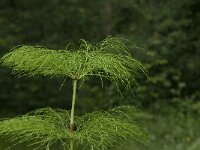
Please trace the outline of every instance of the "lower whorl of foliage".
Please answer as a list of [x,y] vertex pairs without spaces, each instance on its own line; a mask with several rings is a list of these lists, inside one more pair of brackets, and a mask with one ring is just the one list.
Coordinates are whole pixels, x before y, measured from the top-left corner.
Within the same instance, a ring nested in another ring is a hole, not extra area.
[[137,111],[134,107],[120,107],[107,111],[99,111],[87,114],[83,116],[79,117],[75,117],[76,128],[73,131],[69,129],[69,120],[70,116],[68,111],[59,109],[55,109],[47,108],[36,110],[23,116],[15,117],[16,118],[2,120],[0,123],[0,136],[7,140],[11,142],[18,143],[28,142],[32,145],[38,146],[36,149],[49,149],[55,143],[60,142],[62,147],[67,148],[71,139],[77,145],[87,147],[87,149],[102,149],[106,150],[110,147],[122,144],[130,140],[136,140],[144,144],[147,136],[135,122],[134,119],[136,115]]

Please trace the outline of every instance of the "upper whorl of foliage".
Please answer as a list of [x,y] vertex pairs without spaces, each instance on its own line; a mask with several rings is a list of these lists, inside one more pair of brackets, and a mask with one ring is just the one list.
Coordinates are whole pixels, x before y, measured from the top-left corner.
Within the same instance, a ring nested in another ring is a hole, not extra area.
[[145,73],[145,69],[141,63],[132,57],[128,51],[128,47],[122,39],[113,37],[108,37],[101,42],[94,45],[90,44],[84,40],[81,40],[79,49],[75,50],[50,50],[44,47],[30,46],[24,46],[13,48],[13,50],[7,54],[1,59],[2,65],[7,66],[13,69],[13,72],[18,74],[23,75],[33,76],[37,74],[55,76],[59,76],[70,77],[73,79],[80,79],[86,76],[90,76],[92,75],[102,77],[109,79],[115,83],[120,83],[129,86],[134,83],[136,74]]
[[134,116],[136,116],[137,112],[136,108],[130,107],[121,107],[110,110],[106,112],[102,111],[95,112],[87,114],[81,117],[75,117],[76,128],[77,127],[76,131],[71,131],[69,128],[69,120],[70,116],[68,111],[58,109],[54,110],[50,108],[40,109],[32,112],[26,115],[7,120],[0,121],[0,135],[9,141],[16,143],[28,142],[32,145],[36,145],[36,149],[45,149],[43,148],[50,149],[51,145],[59,141],[63,147],[68,148],[70,140],[73,140],[77,145],[85,147],[92,150],[95,149],[103,150],[109,149],[109,147],[115,146],[123,144],[129,140],[137,140],[143,143],[146,139],[146,135],[134,121]]

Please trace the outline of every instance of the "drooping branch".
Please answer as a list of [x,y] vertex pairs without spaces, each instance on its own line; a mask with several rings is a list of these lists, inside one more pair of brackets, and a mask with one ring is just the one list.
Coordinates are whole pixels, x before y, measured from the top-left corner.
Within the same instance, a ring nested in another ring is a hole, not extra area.
[[135,117],[138,117],[138,110],[133,107],[126,107],[120,107],[106,111],[99,111],[91,113],[86,114],[80,117],[76,117],[77,129],[73,135],[70,130],[66,126],[66,122],[70,119],[70,115],[69,111],[58,109],[54,109],[48,108],[36,110],[26,115],[0,121],[0,136],[7,141],[18,143],[27,142],[29,143],[37,149],[50,148],[55,142],[60,142],[62,146],[67,148],[67,146],[72,140],[78,145],[88,145],[88,150],[92,150],[92,148],[99,149],[103,149],[107,150],[111,146],[119,146],[125,144],[126,140],[135,140],[144,143],[147,138],[146,133],[142,131],[142,130],[135,121]]
[[137,75],[145,74],[146,70],[142,64],[131,56],[126,45],[121,39],[109,37],[104,40],[96,45],[92,45],[85,41],[81,40],[80,48],[76,50],[50,50],[44,47],[27,46],[15,47],[12,51],[8,53],[1,59],[2,65],[10,67],[14,72],[20,75],[24,75],[31,76],[38,75],[64,77],[69,77],[75,80],[83,78],[86,76],[98,76],[106,78],[110,80],[116,84],[122,84],[128,88],[137,82],[135,79]]

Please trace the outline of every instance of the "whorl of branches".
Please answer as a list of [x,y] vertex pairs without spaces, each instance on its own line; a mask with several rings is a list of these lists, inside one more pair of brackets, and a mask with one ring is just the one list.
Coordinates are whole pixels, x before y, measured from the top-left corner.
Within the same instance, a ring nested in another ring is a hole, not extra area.
[[128,51],[128,47],[125,43],[123,39],[119,38],[112,37],[108,37],[101,42],[94,45],[90,44],[84,40],[80,40],[80,46],[78,49],[62,50],[51,50],[44,47],[30,46],[22,46],[14,48],[1,59],[2,65],[6,66],[14,70],[12,71],[20,75],[20,76],[27,75],[25,76],[44,75],[69,77],[73,79],[80,79],[86,76],[97,76],[101,78],[106,78],[112,81],[116,84],[122,84],[129,88],[131,85],[136,83],[135,78],[136,74],[145,74],[145,68],[140,62],[135,59],[131,57],[131,55]]
[[70,116],[68,111],[59,109],[54,110],[50,108],[47,108],[36,110],[26,115],[17,117],[7,120],[6,119],[0,122],[0,135],[3,135],[3,138],[11,142],[16,144],[20,143],[27,142],[36,149],[44,149],[44,147],[49,150],[54,143],[60,142],[62,147],[68,148],[69,143],[72,139],[77,146],[88,149],[106,150],[113,146],[117,146],[125,144],[124,142],[136,140],[140,142],[144,143],[147,137],[146,135],[134,121],[134,115],[136,118],[137,110],[133,107],[127,107],[123,106],[107,111],[99,111],[87,114],[83,116],[79,117],[75,117],[76,129],[75,131],[71,131],[68,126]]

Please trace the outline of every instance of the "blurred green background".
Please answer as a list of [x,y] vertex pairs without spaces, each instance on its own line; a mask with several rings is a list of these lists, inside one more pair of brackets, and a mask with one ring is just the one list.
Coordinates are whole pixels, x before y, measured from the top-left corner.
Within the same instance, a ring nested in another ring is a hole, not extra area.
[[[104,89],[101,88],[101,81],[94,79],[86,79],[86,83],[78,90],[78,96],[76,108],[77,110],[76,114],[81,114],[101,109],[108,109],[116,106],[128,104],[135,105],[144,112],[141,116],[140,120],[144,127],[149,133],[150,140],[148,146],[144,146],[137,144],[131,144],[127,146],[127,150],[143,150],[147,149],[158,150],[200,150],[200,44],[200,0],[194,0],[113,0],[17,0],[0,0],[0,56],[6,53],[13,47],[17,45],[40,45],[45,46],[51,49],[65,49],[68,43],[73,43],[72,46],[77,46],[79,39],[84,39],[93,43],[102,40],[108,35],[117,36],[121,36],[134,42],[139,48],[131,50],[132,55],[145,64],[149,71],[149,79],[141,80],[141,85],[129,91],[123,91],[125,97],[121,97],[110,82],[104,80]],[[43,77],[27,78],[29,77],[18,78],[11,74],[11,70],[0,67],[0,117],[5,118],[27,113],[31,110],[48,106],[56,108],[70,109],[71,103],[71,81],[67,80],[61,90],[60,87],[64,79],[50,79]],[[16,150],[29,149],[22,145],[12,148]],[[5,144],[0,143],[0,150],[5,150]]]

